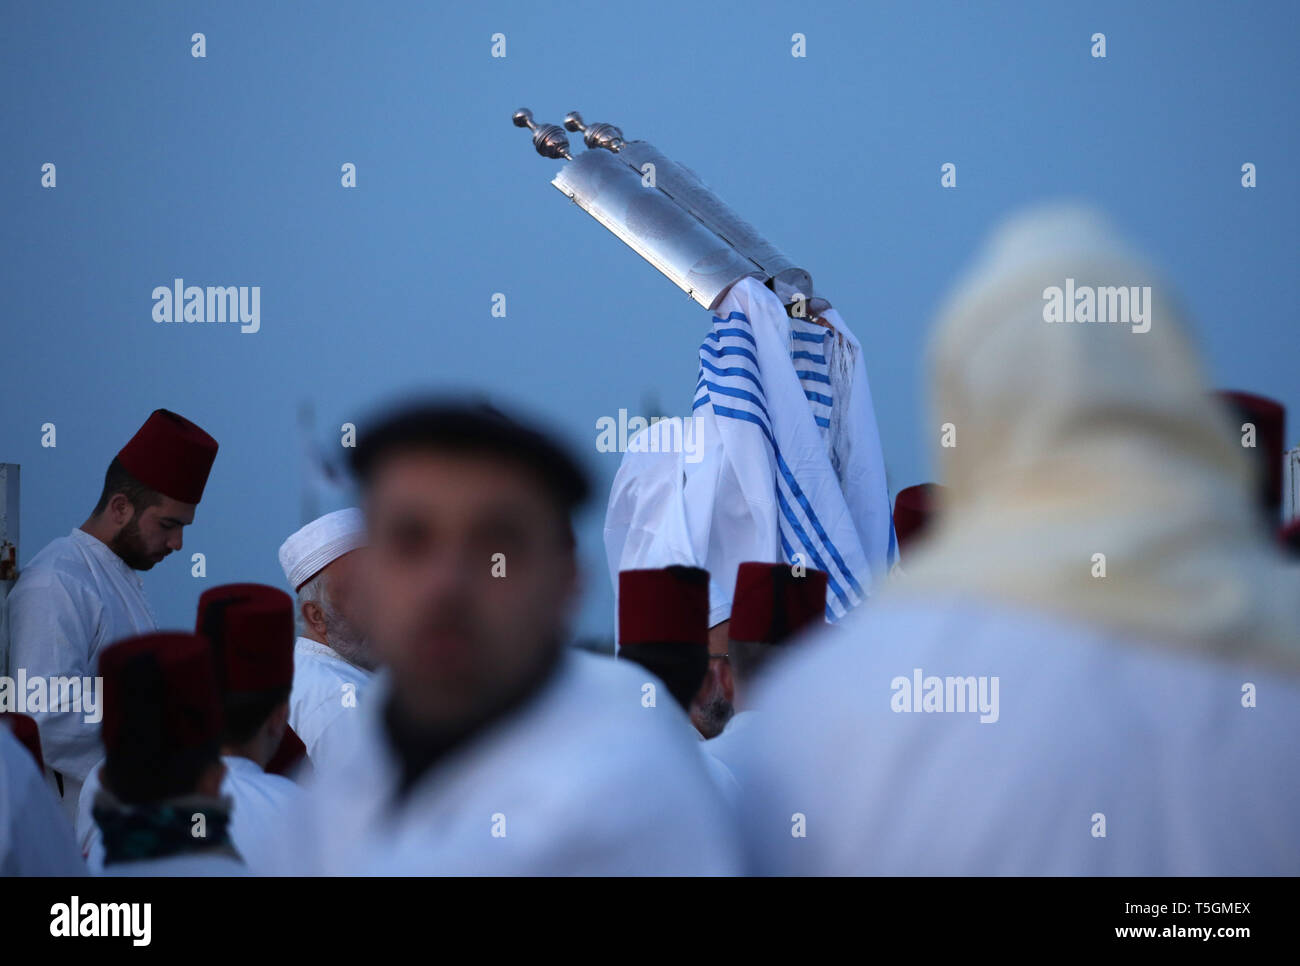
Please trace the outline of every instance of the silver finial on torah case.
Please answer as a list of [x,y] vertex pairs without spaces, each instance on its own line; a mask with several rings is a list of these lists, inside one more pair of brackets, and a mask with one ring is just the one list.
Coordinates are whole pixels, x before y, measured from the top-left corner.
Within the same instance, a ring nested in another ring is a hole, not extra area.
[[[587,125],[576,111],[564,118],[564,127],[571,132],[582,132],[587,150],[568,159],[551,183],[704,307],[713,311],[728,288],[742,277],[755,277],[774,287],[780,281],[784,293],[798,292],[811,301],[814,293],[811,277],[761,236],[755,229],[718,198],[691,170],[669,159],[645,140],[625,140],[620,129],[610,124]],[[565,155],[545,151],[539,141],[538,129],[532,123],[532,114],[523,108],[515,113],[515,125],[532,127],[538,152],[550,157]]]

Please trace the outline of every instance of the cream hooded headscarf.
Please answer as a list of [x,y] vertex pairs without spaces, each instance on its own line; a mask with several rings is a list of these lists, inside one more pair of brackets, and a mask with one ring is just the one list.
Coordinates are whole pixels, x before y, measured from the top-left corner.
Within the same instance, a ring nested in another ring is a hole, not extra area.
[[[1267,541],[1251,499],[1251,467],[1223,412],[1210,400],[1171,288],[1117,241],[1098,217],[1082,209],[1052,208],[1033,212],[1004,226],[944,307],[931,345],[933,437],[938,440],[943,424],[952,423],[956,446],[939,449],[946,502],[926,543],[905,564],[906,575],[887,590],[888,597],[943,593],[984,598],[1079,618],[1155,644],[1260,660],[1300,672],[1300,573],[1285,566]],[[1086,286],[1150,286],[1148,332],[1143,323],[1045,322],[1046,291],[1068,285],[1079,293]]]

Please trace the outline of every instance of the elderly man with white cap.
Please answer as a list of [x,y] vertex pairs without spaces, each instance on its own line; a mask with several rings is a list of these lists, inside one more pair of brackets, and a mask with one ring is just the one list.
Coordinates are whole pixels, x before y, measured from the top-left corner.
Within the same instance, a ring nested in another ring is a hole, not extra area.
[[290,703],[290,725],[304,743],[313,767],[322,768],[344,743],[362,696],[370,681],[376,663],[358,620],[355,587],[365,541],[365,522],[359,508],[347,508],[321,516],[289,536],[279,548],[279,559],[287,580],[297,595],[298,635],[294,655],[294,672]]

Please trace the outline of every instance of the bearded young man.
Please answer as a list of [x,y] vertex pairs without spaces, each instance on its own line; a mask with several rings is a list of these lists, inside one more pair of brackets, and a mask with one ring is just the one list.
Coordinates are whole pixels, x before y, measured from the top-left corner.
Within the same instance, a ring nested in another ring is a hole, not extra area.
[[[54,539],[27,564],[8,599],[11,640],[10,674],[24,668],[28,679],[70,677],[93,679],[101,650],[118,640],[156,630],[156,618],[146,599],[138,571],[146,571],[182,546],[184,527],[192,523],[218,448],[217,442],[197,425],[171,411],[158,409],[110,463],[98,503],[87,520],[67,536]],[[43,710],[27,709],[38,725],[47,763],[68,816],[74,817],[81,785],[101,754],[99,726],[83,708],[53,707]]]

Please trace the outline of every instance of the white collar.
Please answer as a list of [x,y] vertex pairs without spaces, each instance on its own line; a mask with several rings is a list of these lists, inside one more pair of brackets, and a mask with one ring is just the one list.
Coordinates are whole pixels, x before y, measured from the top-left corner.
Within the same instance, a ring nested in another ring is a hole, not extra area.
[[226,755],[222,754],[221,759],[229,771],[236,771],[249,774],[254,773],[265,773],[263,767],[259,765],[251,759],[242,756],[234,755]]
[[373,672],[352,663],[328,645],[303,636],[297,636],[295,643],[295,651],[299,648],[308,653],[341,663],[365,675],[373,675]]
[[139,573],[132,568],[105,543],[100,539],[76,526],[71,532],[70,536],[80,544],[119,570],[124,576],[128,577],[138,586],[142,586],[142,579]]

